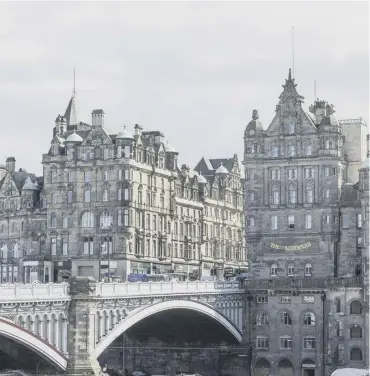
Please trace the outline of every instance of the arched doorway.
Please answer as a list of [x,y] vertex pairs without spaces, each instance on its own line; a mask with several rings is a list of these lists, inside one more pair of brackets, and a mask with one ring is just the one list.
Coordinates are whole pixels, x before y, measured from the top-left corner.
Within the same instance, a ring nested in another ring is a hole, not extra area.
[[315,362],[309,359],[305,359],[302,363],[301,368],[301,376],[316,376],[315,369],[316,369],[316,365]]
[[265,359],[260,359],[256,362],[254,375],[257,376],[270,376],[271,372],[271,370],[270,363]]
[[278,371],[277,376],[294,376],[294,372],[292,363],[288,360],[287,359],[283,359],[279,362],[278,367]]

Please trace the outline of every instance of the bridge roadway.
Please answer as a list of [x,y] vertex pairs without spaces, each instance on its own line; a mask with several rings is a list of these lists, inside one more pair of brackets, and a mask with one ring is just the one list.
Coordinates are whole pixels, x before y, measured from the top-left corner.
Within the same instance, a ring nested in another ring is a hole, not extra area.
[[[169,282],[147,283],[98,283],[91,277],[72,277],[70,283],[28,284],[0,284],[0,336],[6,337],[34,351],[61,371],[67,371],[67,375],[96,375],[100,368],[97,361],[100,354],[118,337],[129,328],[141,320],[161,311],[175,309],[189,309],[207,316],[223,325],[240,342],[242,338],[244,303],[243,290],[237,282]],[[7,351],[1,347],[0,351]]]

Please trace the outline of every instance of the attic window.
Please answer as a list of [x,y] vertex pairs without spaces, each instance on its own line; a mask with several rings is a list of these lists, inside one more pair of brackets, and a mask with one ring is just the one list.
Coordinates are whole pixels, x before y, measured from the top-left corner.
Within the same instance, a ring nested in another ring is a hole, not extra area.
[[295,125],[293,124],[289,124],[288,129],[288,133],[290,134],[294,134],[295,132]]

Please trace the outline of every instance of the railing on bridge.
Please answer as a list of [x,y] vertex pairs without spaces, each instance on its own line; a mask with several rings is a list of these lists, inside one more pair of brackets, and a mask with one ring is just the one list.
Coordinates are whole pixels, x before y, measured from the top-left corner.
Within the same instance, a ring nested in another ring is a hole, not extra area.
[[33,283],[29,284],[0,284],[0,301],[9,300],[30,300],[34,301],[41,300],[59,299],[68,300],[70,297],[68,291],[69,286],[68,283],[50,283],[46,284],[38,283]]
[[362,281],[362,277],[339,277],[335,278],[319,278],[311,279],[307,278],[303,279],[296,278],[298,279],[263,279],[259,280],[257,279],[244,281],[244,287],[248,289],[252,288],[257,289],[259,288],[264,289],[287,288],[285,289],[294,288],[319,288],[326,289],[324,288],[347,287],[361,287],[363,282]]
[[189,282],[172,282],[126,283],[97,283],[96,290],[96,296],[132,296],[158,294],[171,294],[216,293],[223,293],[241,291],[241,288],[238,282],[224,282],[202,281],[193,281]]

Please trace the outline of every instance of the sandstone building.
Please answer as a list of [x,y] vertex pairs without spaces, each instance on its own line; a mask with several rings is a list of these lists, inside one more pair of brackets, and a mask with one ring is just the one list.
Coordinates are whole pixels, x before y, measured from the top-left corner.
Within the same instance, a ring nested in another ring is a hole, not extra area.
[[59,115],[56,120],[50,150],[42,156],[44,184],[41,194],[42,208],[47,211],[47,241],[42,251],[52,259],[52,273],[54,282],[71,275],[92,276],[98,279],[116,277],[125,280],[129,274],[164,274],[172,272],[189,277],[214,276],[220,278],[246,268],[246,258],[243,231],[243,186],[237,156],[227,159],[202,159],[193,171],[186,165],[178,166],[178,153],[167,143],[161,131],[144,131],[141,126],[135,125],[133,132],[125,128],[115,134],[111,134],[105,129],[104,110],[93,110],[91,125],[77,121],[74,96],[72,96],[64,116]]
[[45,258],[40,258],[41,249],[44,245],[47,236],[46,227],[46,211],[41,208],[40,193],[43,187],[43,178],[27,172],[26,170],[21,168],[16,171],[16,161],[14,157],[9,157],[6,161],[6,165],[0,165],[0,279],[0,283],[13,283],[21,281],[30,282],[37,280],[50,281],[51,263]]
[[255,110],[244,134],[245,200],[246,221],[245,231],[252,278],[246,283],[248,316],[245,342],[252,346],[252,367],[256,376],[278,375],[283,376],[293,375],[308,376],[327,375],[338,367],[362,368],[367,365],[369,355],[367,343],[368,323],[368,296],[367,273],[369,242],[368,226],[369,206],[369,181],[368,128],[362,119],[336,121],[333,106],[324,101],[318,100],[310,108],[311,115],[303,110],[303,97],[297,93],[295,81],[290,72],[277,103],[275,117],[265,131]]

